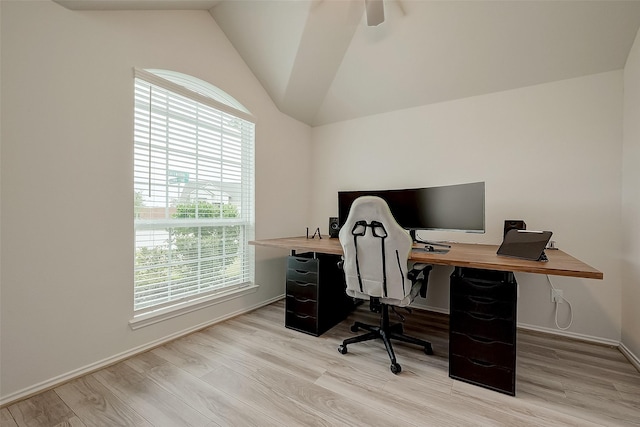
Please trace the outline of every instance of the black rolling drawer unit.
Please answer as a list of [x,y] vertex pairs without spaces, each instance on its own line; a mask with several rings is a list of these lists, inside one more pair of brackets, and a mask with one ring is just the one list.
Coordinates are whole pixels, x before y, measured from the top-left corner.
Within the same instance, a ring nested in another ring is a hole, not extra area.
[[306,253],[289,256],[287,260],[286,285],[286,302],[285,327],[317,336],[322,334],[345,318],[353,308],[353,301],[345,293],[346,286],[343,271],[337,266],[341,256],[335,255]]
[[456,267],[450,278],[450,319],[449,352],[449,376],[453,378],[511,395],[515,395],[516,351],[516,331],[517,285],[513,272],[507,272]]

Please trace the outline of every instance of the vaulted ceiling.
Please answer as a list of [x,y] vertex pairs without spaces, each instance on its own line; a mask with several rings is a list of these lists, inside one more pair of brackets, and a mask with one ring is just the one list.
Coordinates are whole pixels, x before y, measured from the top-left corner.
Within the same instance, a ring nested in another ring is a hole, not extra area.
[[518,0],[491,1],[477,0],[384,0],[385,21],[377,26],[367,26],[363,0],[54,0],[71,9],[203,9],[209,12],[265,88],[281,111],[312,126],[316,126],[385,112],[614,70],[622,69],[640,26],[640,1]]

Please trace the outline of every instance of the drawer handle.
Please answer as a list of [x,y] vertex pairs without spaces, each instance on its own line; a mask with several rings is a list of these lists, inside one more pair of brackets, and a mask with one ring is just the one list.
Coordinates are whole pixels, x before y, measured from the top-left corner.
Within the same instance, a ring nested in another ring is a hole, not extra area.
[[475,303],[486,304],[490,304],[495,302],[495,299],[490,298],[486,297],[468,296],[468,299],[473,302]]
[[294,316],[298,318],[303,319],[313,318],[313,316],[299,314],[293,311],[289,310],[286,311],[288,315]]
[[479,320],[494,320],[498,317],[494,316],[485,314],[477,313],[472,313],[471,312],[467,313],[469,316]]
[[304,303],[311,302],[315,302],[315,300],[307,298],[299,298],[295,296],[292,295],[291,297],[292,297],[298,302]]
[[304,270],[300,270],[296,269],[295,271],[300,274],[306,275],[309,274],[313,274],[313,272],[306,271]]
[[291,313],[295,316],[301,319],[308,319],[313,317],[306,315],[300,315],[296,313]]
[[499,287],[503,285],[502,283],[498,283],[492,282],[486,283],[476,282],[474,283],[469,283],[470,287],[483,290],[487,290]]
[[300,286],[306,287],[307,286],[316,286],[312,283],[309,283],[305,282],[295,281],[296,284]]
[[497,365],[487,362],[476,359],[469,358],[468,360],[472,363],[476,365],[489,368],[490,367],[494,367]]
[[498,341],[491,340],[489,339],[476,336],[467,335],[467,337],[473,341],[485,344],[489,344],[490,343],[492,344],[497,342]]

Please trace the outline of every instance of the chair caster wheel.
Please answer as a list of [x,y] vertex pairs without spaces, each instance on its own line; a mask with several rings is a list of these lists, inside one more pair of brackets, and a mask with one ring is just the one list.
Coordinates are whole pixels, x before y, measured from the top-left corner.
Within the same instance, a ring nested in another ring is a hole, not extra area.
[[427,346],[425,347],[424,348],[424,353],[427,355],[433,355],[433,351],[431,346]]
[[355,325],[352,325],[350,329],[352,333],[353,332],[358,332],[359,330],[358,326],[354,324]]
[[344,354],[348,353],[347,352],[347,347],[344,345],[340,345],[338,348],[339,353]]
[[390,369],[393,374],[397,374],[401,372],[401,366],[397,363],[393,363],[395,364],[391,364]]

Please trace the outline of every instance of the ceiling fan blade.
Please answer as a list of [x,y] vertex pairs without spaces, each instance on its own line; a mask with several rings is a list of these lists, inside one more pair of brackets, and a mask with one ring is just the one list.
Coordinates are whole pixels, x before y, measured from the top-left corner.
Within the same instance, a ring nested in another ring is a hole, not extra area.
[[384,21],[384,7],[383,0],[365,0],[365,6],[368,26],[376,26]]

